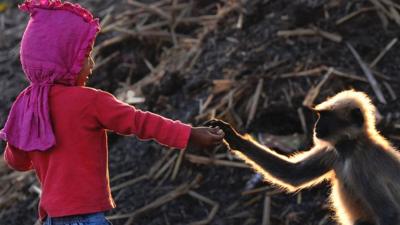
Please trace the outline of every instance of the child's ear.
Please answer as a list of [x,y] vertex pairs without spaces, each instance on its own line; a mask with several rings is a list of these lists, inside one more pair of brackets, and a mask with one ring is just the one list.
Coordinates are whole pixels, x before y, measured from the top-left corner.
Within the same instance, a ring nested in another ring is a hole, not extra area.
[[361,127],[364,123],[364,119],[362,111],[358,108],[356,108],[351,110],[350,115],[352,122],[354,122],[357,126]]

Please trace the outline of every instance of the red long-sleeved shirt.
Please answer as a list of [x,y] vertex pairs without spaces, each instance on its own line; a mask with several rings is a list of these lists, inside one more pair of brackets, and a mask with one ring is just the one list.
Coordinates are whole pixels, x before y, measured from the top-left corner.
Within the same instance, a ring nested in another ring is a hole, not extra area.
[[41,184],[42,192],[39,208],[39,215],[42,220],[45,216],[56,217],[89,213],[108,210],[116,206],[111,195],[109,183],[107,138],[106,129],[125,135],[135,135],[141,139],[153,139],[163,145],[182,149],[186,147],[190,135],[191,127],[178,121],[173,121],[152,113],[138,110],[131,106],[119,101],[111,94],[95,89],[83,87],[68,87],[60,85],[54,85],[50,91],[49,102],[53,128],[56,138],[56,144],[52,149],[45,152],[34,151],[30,152],[25,152],[8,145],[5,150],[4,157],[7,162],[12,168],[22,171],[34,169]]

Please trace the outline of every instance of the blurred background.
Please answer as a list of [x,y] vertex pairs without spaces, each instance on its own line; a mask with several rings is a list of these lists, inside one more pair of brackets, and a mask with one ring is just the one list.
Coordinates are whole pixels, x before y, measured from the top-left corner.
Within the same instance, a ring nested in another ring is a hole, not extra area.
[[[228,121],[242,133],[249,133],[258,141],[282,154],[289,155],[301,150],[307,150],[312,144],[312,125],[315,119],[307,108],[344,89],[354,89],[366,92],[378,108],[379,130],[398,148],[400,141],[400,59],[398,38],[400,33],[400,4],[393,0],[180,0],[81,0],[76,2],[90,9],[101,20],[102,30],[97,39],[94,50],[96,65],[88,86],[111,92],[120,99],[142,110],[147,110],[194,125],[200,125],[211,117]],[[329,188],[327,184],[293,194],[287,194],[266,182],[222,146],[209,150],[189,148],[184,152],[167,149],[151,141],[143,142],[133,137],[125,137],[109,133],[109,164],[111,185],[117,208],[106,214],[114,225],[208,224],[219,225],[248,225],[253,224],[270,225],[334,225],[328,201]],[[28,84],[19,63],[19,43],[29,16],[19,11],[17,6],[21,1],[2,0],[0,6],[0,125],[3,126],[13,101]],[[0,157],[0,225],[14,225],[37,224],[37,206],[41,190],[33,172],[21,173],[10,170]],[[1,142],[0,154],[6,143]]]

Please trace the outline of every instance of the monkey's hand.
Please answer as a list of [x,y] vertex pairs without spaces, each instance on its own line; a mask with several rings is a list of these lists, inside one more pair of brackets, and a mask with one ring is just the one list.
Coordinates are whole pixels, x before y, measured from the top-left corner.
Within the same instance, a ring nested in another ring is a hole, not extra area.
[[224,138],[227,143],[228,143],[230,149],[241,150],[241,143],[243,143],[243,137],[228,123],[221,120],[213,119],[208,121],[203,125],[213,127],[218,127],[223,130],[225,134]]

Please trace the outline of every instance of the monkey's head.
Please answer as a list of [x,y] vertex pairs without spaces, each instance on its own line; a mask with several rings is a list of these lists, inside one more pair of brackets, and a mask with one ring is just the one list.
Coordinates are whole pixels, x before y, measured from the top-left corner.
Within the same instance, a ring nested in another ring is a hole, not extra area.
[[314,128],[314,136],[319,139],[334,144],[343,139],[354,139],[364,134],[368,135],[372,132],[376,132],[375,125],[375,108],[371,103],[371,101],[365,93],[352,90],[348,90],[339,93],[314,107],[314,111],[318,114],[318,118]]

